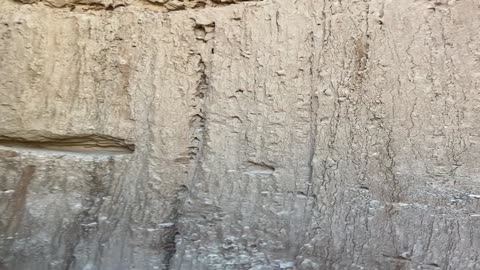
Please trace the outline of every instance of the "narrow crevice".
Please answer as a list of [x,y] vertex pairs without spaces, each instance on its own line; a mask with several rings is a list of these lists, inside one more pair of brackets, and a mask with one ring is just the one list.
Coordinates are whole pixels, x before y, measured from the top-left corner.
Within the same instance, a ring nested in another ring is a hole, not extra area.
[[194,182],[201,177],[202,172],[201,165],[203,161],[205,142],[207,138],[207,100],[212,87],[210,81],[209,71],[211,70],[208,57],[213,48],[215,33],[215,22],[204,24],[200,24],[194,20],[192,30],[199,48],[204,48],[194,53],[196,63],[197,83],[191,94],[190,103],[190,144],[188,147],[188,155],[189,163],[187,171],[187,186],[182,186],[181,190],[177,193],[177,197],[175,202],[171,220],[174,225],[169,237],[169,245],[165,250],[166,254],[164,260],[165,269],[172,269],[174,262],[174,257],[177,252],[178,237],[182,237],[181,225],[182,212],[188,211],[188,206],[186,206],[186,201],[190,194],[189,185],[194,186]]
[[0,147],[8,148],[9,150],[20,151],[43,151],[58,152],[74,154],[105,154],[109,155],[130,154],[134,152],[135,148],[134,144],[129,143],[122,139],[104,135],[85,135],[71,136],[53,135],[45,136],[37,134],[38,135],[0,135]]
[[395,155],[393,147],[392,129],[390,129],[387,134],[386,154],[388,158],[386,162],[389,162],[386,166],[386,181],[392,183],[391,189],[390,198],[389,198],[392,203],[397,203],[401,201],[401,189],[399,180],[396,176],[395,171]]
[[364,28],[362,36],[358,38],[355,42],[354,53],[355,75],[354,73],[355,78],[354,83],[360,90],[367,76],[369,56],[370,56],[370,35],[369,31],[370,31],[369,23],[370,3],[371,2],[367,1],[365,11],[365,16],[364,20],[365,20]]
[[253,174],[260,174],[271,175],[275,172],[275,168],[273,165],[265,163],[266,162],[260,162],[248,161],[248,165],[246,169],[246,173]]
[[314,60],[315,44],[314,35],[311,31],[309,39],[311,46],[312,53],[309,60],[310,64],[310,71],[309,69],[311,79],[310,100],[309,108],[310,116],[309,148],[307,164],[308,171],[307,172],[307,196],[311,196],[313,191],[314,164],[313,164],[315,156],[317,140],[318,130],[318,116],[319,100],[314,80],[315,76],[314,71]]
[[172,206],[172,211],[168,220],[171,220],[172,225],[165,229],[165,241],[162,245],[161,249],[165,251],[166,254],[163,259],[163,263],[164,269],[170,269],[170,265],[173,258],[176,252],[176,239],[179,234],[178,227],[178,220],[181,214],[180,211],[182,207],[186,195],[188,191],[188,189],[185,185],[181,185],[177,191],[176,197],[174,202]]
[[208,86],[208,78],[205,71],[206,70],[206,66],[200,54],[200,57],[198,61],[198,71],[199,77],[195,91],[193,94],[193,101],[191,107],[193,109],[193,113],[190,119],[190,127],[192,131],[191,141],[188,154],[191,160],[195,160],[200,151],[204,138],[204,132],[206,119],[205,108],[205,100],[207,92]]
[[394,255],[382,254],[383,257],[395,260],[407,261],[411,261],[411,258],[407,257],[404,255]]
[[[208,74],[207,62],[201,52],[196,54],[197,64],[196,70],[197,74],[197,82],[195,87],[195,91],[193,91],[190,104],[191,114],[190,122],[191,138],[188,155],[190,160],[194,161],[193,168],[197,167],[198,160],[198,156],[200,156],[203,148],[203,142],[205,141],[206,115],[206,101],[210,87],[210,79]],[[206,24],[201,24],[194,21],[193,29],[196,40],[202,43],[207,43],[207,47],[214,43],[215,23],[213,22]],[[195,174],[194,169],[190,175],[192,179]]]

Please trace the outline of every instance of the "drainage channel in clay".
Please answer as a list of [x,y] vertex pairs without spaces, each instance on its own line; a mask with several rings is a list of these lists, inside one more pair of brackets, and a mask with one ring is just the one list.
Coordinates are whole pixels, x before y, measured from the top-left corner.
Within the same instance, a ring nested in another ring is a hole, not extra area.
[[125,140],[109,136],[99,135],[73,136],[65,136],[45,137],[41,136],[36,138],[15,137],[11,136],[0,135],[0,149],[21,152],[33,152],[49,154],[71,154],[94,155],[122,155],[134,153],[135,147],[133,144],[125,142]]

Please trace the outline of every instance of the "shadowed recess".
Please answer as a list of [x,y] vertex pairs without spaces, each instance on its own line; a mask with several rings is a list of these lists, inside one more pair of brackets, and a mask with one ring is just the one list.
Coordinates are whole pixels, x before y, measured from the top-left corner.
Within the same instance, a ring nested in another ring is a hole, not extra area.
[[270,175],[274,173],[275,171],[275,167],[266,163],[262,162],[260,162],[248,161],[248,166],[246,169],[246,173],[251,174],[259,174]]
[[129,143],[122,139],[110,136],[102,135],[88,135],[66,136],[56,135],[52,134],[47,136],[43,135],[18,136],[6,135],[0,135],[0,146],[11,148],[12,150],[16,150],[41,151],[39,150],[55,151],[71,153],[92,154],[106,154],[111,155],[126,154],[130,154],[134,152],[135,148],[134,144]]
[[118,0],[114,1],[104,0],[11,0],[14,2],[24,4],[31,4],[42,3],[49,7],[58,8],[67,8],[71,10],[81,10],[85,11],[90,10],[101,10],[112,11],[120,7],[139,6],[145,8],[167,12],[175,11],[179,11],[191,9],[202,9],[208,7],[224,7],[226,6],[249,2],[260,2],[264,0],[183,0]]

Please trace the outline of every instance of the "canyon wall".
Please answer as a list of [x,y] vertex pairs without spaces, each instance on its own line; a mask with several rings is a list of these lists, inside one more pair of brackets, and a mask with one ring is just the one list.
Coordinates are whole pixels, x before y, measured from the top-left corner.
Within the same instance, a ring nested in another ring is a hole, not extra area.
[[319,269],[480,269],[480,7],[479,0],[294,0],[235,1],[231,0],[1,0],[0,9],[0,269],[71,270],[172,269],[176,270],[237,269],[267,270],[280,269],[314,270]]

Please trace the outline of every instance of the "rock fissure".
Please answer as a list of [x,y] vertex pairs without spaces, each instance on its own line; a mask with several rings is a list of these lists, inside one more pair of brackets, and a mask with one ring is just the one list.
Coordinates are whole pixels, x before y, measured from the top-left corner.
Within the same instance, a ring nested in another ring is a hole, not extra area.
[[125,140],[109,136],[99,135],[64,136],[57,136],[53,135],[50,137],[39,135],[30,136],[0,135],[0,147],[4,147],[12,150],[25,151],[38,151],[45,150],[55,152],[60,152],[73,154],[77,153],[82,154],[107,154],[111,155],[126,154],[130,154],[134,152],[135,148],[134,144],[126,142]]

